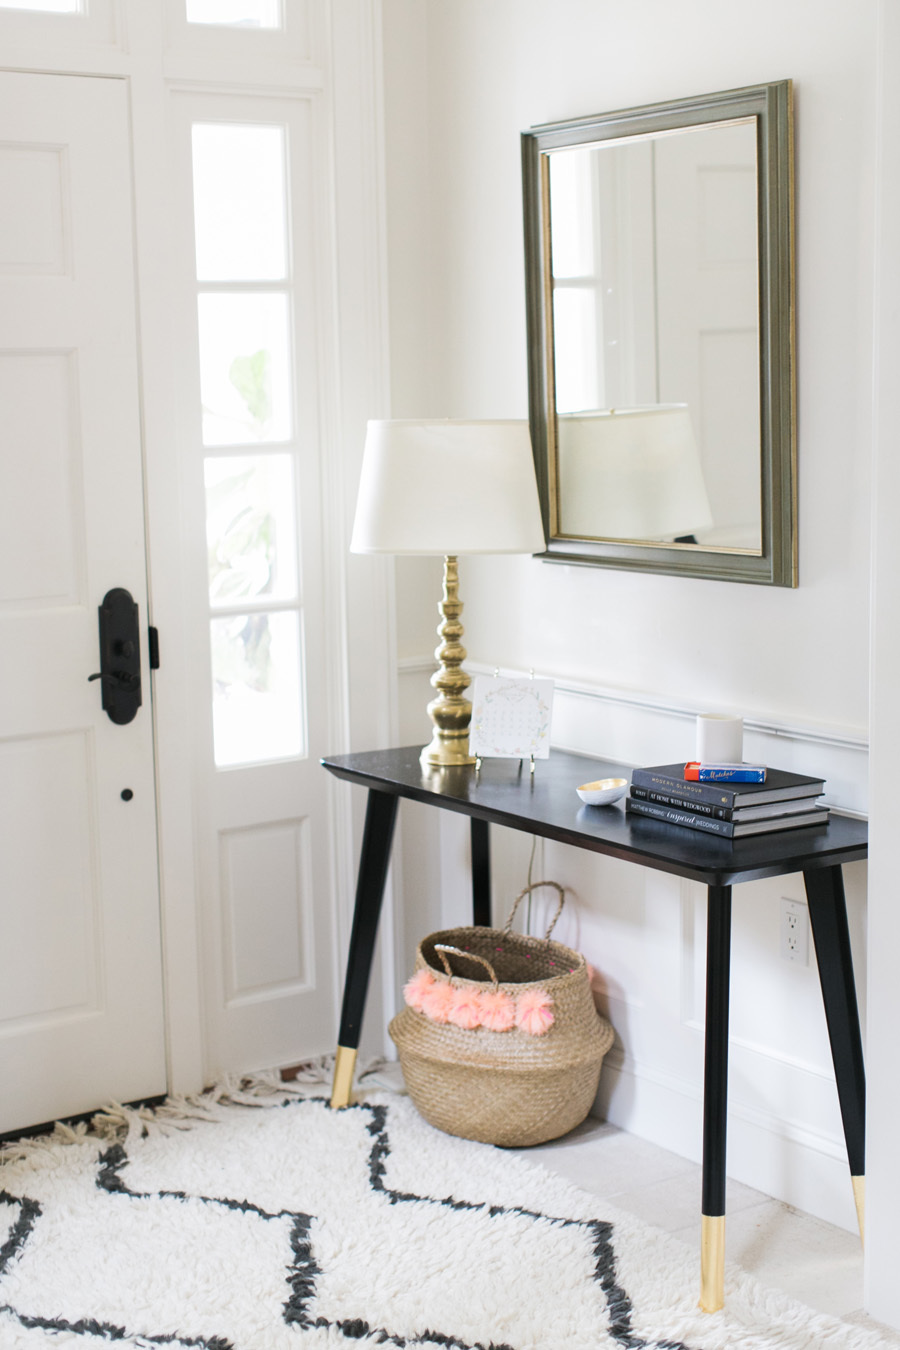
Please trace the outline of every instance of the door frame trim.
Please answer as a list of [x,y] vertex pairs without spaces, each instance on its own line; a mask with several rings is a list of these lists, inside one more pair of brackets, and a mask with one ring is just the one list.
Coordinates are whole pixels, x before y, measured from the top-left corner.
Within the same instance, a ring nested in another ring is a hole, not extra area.
[[[351,8],[316,0],[314,34],[317,67],[323,71],[322,93],[313,92],[305,80],[294,92],[312,102],[317,179],[324,188],[317,209],[317,247],[322,272],[317,353],[322,378],[319,421],[322,464],[323,555],[329,700],[326,712],[329,741],[338,749],[393,743],[396,727],[396,666],[393,612],[393,569],[387,560],[349,560],[347,547],[367,418],[388,412],[389,385],[381,51],[381,0],[368,0]],[[178,282],[163,204],[169,199],[169,91],[156,72],[135,68],[133,118],[140,332],[142,351],[148,551],[152,623],[160,629],[161,670],[153,676],[152,702],[157,762],[162,930],[169,1092],[195,1092],[209,1077],[204,1022],[197,838],[199,813],[185,751],[191,740],[190,682],[192,637],[181,595],[181,561],[193,548],[181,499],[172,412],[174,379],[168,340]],[[329,870],[336,915],[334,989],[336,1026],[340,955],[351,923],[355,856],[363,820],[350,792],[329,780],[327,790],[331,835]],[[375,1012],[395,983],[393,906],[389,897],[380,972],[376,972],[370,1028],[384,1023]],[[139,9],[133,22],[147,25],[153,20]],[[247,95],[246,81],[232,92]],[[212,63],[203,62],[204,84]],[[371,1048],[380,1054],[384,1036]]]

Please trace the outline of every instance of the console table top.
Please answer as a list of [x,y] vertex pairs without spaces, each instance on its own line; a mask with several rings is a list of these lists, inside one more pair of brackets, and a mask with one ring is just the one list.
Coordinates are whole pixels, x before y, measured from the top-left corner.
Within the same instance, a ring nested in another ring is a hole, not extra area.
[[631,767],[560,750],[552,750],[548,759],[537,760],[531,776],[527,760],[485,759],[478,773],[471,767],[423,770],[419,761],[421,747],[416,746],[325,757],[322,766],[341,779],[375,790],[414,800],[668,872],[709,885],[723,885],[862,860],[867,856],[867,822],[832,813],[828,825],[798,828],[732,839],[625,813],[624,800],[605,806],[587,806],[580,801],[574,789],[584,782],[611,777],[631,778]]

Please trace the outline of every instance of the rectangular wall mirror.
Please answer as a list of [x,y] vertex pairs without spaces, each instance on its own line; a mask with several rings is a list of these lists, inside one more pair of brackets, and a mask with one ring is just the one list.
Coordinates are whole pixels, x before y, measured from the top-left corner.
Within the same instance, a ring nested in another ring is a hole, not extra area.
[[532,128],[522,135],[531,432],[550,560],[785,586],[797,585],[794,363],[792,117],[791,83],[786,81]]

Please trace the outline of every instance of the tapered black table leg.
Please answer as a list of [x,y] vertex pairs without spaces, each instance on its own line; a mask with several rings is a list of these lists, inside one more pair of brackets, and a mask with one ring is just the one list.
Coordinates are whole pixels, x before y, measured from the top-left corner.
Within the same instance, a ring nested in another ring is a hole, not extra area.
[[490,865],[489,828],[488,822],[473,817],[470,818],[471,834],[472,884],[473,904],[473,923],[477,926],[491,926],[491,888]]
[[332,1088],[331,1107],[345,1107],[349,1102],[375,943],[391,850],[398,800],[395,795],[373,789],[369,791],[345,981],[338,1043]]
[[731,886],[712,886],[708,887],[704,1096],[703,1111],[703,1163],[702,1186],[701,1283],[700,1307],[706,1312],[715,1312],[724,1305],[724,1286],[726,1147],[731,918],[732,904]]
[[865,1075],[861,1034],[842,872],[839,866],[804,871],[804,879],[841,1112],[861,1238],[864,1228],[865,1138]]

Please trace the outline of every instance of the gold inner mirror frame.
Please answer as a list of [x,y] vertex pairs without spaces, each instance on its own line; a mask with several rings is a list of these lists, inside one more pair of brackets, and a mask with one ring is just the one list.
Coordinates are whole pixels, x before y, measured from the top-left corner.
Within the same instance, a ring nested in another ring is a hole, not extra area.
[[783,586],[797,586],[792,86],[785,81],[530,128],[522,134],[530,422],[547,544],[546,560]]

